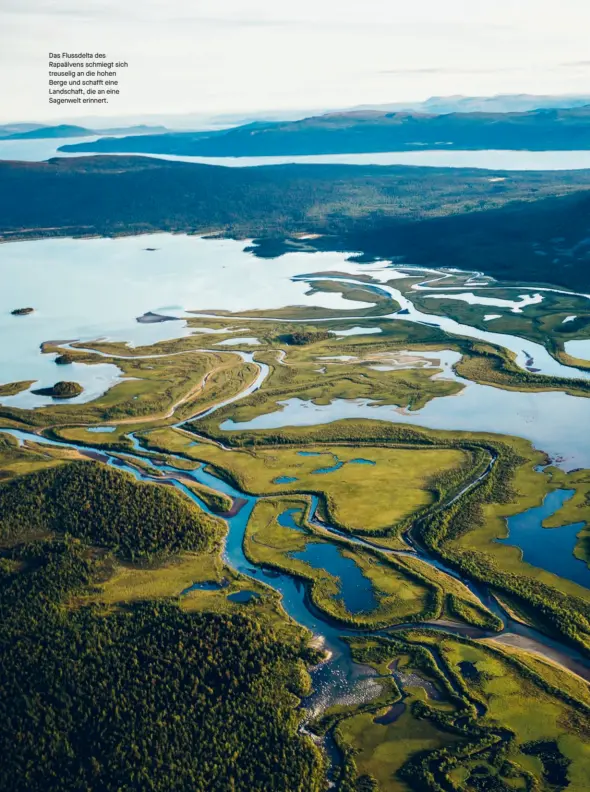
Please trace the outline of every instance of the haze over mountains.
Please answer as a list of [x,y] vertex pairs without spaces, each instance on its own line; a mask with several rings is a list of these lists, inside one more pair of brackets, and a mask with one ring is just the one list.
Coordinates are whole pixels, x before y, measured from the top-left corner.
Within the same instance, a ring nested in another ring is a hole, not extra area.
[[558,108],[565,109],[590,105],[590,94],[584,95],[577,94],[556,96],[548,95],[514,94],[492,96],[482,96],[478,97],[458,95],[450,96],[434,96],[422,102],[412,103],[397,103],[378,105],[363,105],[350,109],[357,110],[375,109],[384,111],[391,110],[411,110],[422,113],[431,114],[486,112],[494,113],[525,112],[545,108]]
[[22,123],[24,124],[12,124],[0,126],[0,140],[19,140],[76,137],[85,137],[108,134],[112,135],[119,134],[129,135],[156,134],[169,131],[164,127],[141,125],[119,128],[112,128],[96,130],[76,125],[65,124],[50,126]]
[[15,123],[0,125],[0,138],[37,129],[69,126],[86,129],[88,135],[103,135],[127,132],[132,135],[131,129],[151,131],[155,133],[161,129],[181,131],[209,131],[222,130],[255,122],[277,122],[294,121],[330,113],[362,110],[395,111],[410,111],[428,114],[442,114],[458,112],[491,112],[495,113],[524,112],[544,108],[570,108],[590,105],[590,94],[552,95],[512,94],[492,96],[434,96],[422,101],[408,101],[361,105],[349,107],[312,107],[289,110],[258,110],[212,114],[197,112],[185,114],[147,114],[128,116],[114,116],[107,118],[99,116],[63,117],[58,124],[30,123]]
[[211,133],[173,132],[136,138],[104,138],[94,142],[62,146],[59,151],[70,152],[119,153],[149,153],[183,156],[225,157],[332,154],[455,149],[464,150],[506,149],[519,150],[586,150],[590,148],[590,105],[561,109],[548,108],[516,113],[484,113],[480,112],[440,114],[427,114],[410,111],[394,111],[362,110],[331,113],[295,121],[266,123],[258,122]]

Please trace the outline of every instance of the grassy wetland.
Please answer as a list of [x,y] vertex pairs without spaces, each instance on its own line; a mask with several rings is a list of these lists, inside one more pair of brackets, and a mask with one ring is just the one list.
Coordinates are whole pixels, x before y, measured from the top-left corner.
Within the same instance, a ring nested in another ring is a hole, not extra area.
[[[42,790],[45,779],[62,777],[60,789],[91,788],[99,772],[106,788],[226,790],[215,779],[231,779],[232,790],[326,790],[330,781],[342,792],[438,792],[583,791],[590,755],[590,587],[583,584],[590,560],[590,468],[568,464],[567,436],[562,457],[532,437],[504,431],[497,394],[523,394],[535,404],[555,393],[560,404],[584,411],[589,383],[565,353],[565,336],[585,337],[583,297],[549,292],[519,308],[520,292],[505,284],[471,286],[468,276],[446,273],[441,294],[471,292],[509,305],[472,304],[415,288],[426,276],[393,279],[400,301],[371,278],[333,269],[305,282],[310,303],[266,310],[203,310],[185,320],[194,333],[133,347],[113,341],[46,343],[44,355],[68,354],[59,376],[73,364],[111,363],[121,371],[120,380],[93,401],[0,408],[0,595],[4,604],[2,682],[7,707],[0,737],[8,755],[0,787]],[[453,332],[402,311],[407,294],[423,313],[523,339],[528,359],[492,340]],[[477,431],[426,419],[443,408],[467,421],[479,401],[486,420]],[[348,300],[346,309],[311,305],[312,298],[328,293]],[[25,380],[2,386],[1,396],[18,396],[33,383]],[[341,418],[336,405],[366,405],[366,415]],[[557,377],[535,369],[547,363],[566,366]],[[529,362],[527,342],[549,355]],[[537,556],[519,536],[533,532]],[[14,747],[14,728],[27,737]]]

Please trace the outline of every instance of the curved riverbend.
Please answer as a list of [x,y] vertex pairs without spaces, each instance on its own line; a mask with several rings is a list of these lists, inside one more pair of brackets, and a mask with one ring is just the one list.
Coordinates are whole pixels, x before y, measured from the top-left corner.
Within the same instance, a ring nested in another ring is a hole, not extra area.
[[[322,613],[310,602],[305,585],[294,576],[254,564],[244,555],[243,544],[247,523],[259,498],[239,490],[202,467],[190,472],[170,465],[153,463],[165,476],[150,475],[133,464],[133,455],[128,455],[130,463],[122,463],[120,459],[101,449],[53,440],[28,432],[7,428],[0,429],[22,442],[27,441],[76,449],[81,454],[125,470],[138,479],[159,484],[168,483],[179,489],[207,513],[212,512],[184,482],[189,478],[243,503],[237,514],[226,517],[229,528],[223,555],[225,562],[239,573],[256,579],[278,592],[282,598],[282,605],[289,616],[316,635],[322,635],[325,648],[330,652],[330,659],[313,671],[314,693],[305,704],[314,711],[320,711],[333,704],[344,700],[360,702],[371,699],[378,692],[371,681],[375,673],[352,661],[348,645],[342,640],[343,636],[382,634],[412,626],[404,623],[386,630],[375,631],[349,628],[338,624]],[[468,581],[463,581],[484,606],[492,610],[505,623],[501,634],[439,622],[423,625],[454,634],[468,634],[476,638],[500,638],[513,635],[519,636],[528,642],[529,649],[547,657],[590,681],[590,661],[574,649],[512,619],[495,601],[485,589]],[[418,557],[442,572],[458,578],[457,573],[429,555],[423,548],[416,548]],[[318,498],[312,498],[308,519],[314,520]],[[347,541],[373,547],[371,543],[359,538],[346,536]],[[149,457],[152,453],[141,446],[137,438],[133,438],[137,449]],[[321,521],[321,527],[340,536],[336,529]]]

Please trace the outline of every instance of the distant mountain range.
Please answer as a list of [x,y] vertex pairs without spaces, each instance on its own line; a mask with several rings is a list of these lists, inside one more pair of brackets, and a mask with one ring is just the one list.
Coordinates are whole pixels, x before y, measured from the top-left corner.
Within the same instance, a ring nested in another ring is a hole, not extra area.
[[415,103],[399,103],[375,105],[362,105],[349,109],[356,110],[367,110],[396,111],[409,110],[426,114],[468,113],[479,112],[492,113],[527,112],[539,109],[566,109],[590,105],[590,95],[549,95],[510,94],[487,97],[475,97],[459,95],[442,97],[438,96],[432,97],[424,101]]
[[112,135],[119,134],[128,136],[145,135],[143,134],[155,135],[170,131],[164,127],[141,125],[127,127],[96,130],[74,125],[63,124],[54,126],[48,126],[32,124],[13,124],[0,126],[0,140],[9,140],[48,139],[54,138],[84,137],[108,134]]
[[401,111],[362,110],[332,113],[296,121],[266,123],[257,122],[226,130],[206,133],[176,132],[154,135],[147,134],[139,138],[103,138],[95,142],[63,146],[58,150],[66,152],[121,153],[151,153],[186,156],[223,157],[363,153],[371,152],[466,149],[563,150],[590,149],[590,104],[579,108],[545,109],[515,113],[453,113],[441,115]]

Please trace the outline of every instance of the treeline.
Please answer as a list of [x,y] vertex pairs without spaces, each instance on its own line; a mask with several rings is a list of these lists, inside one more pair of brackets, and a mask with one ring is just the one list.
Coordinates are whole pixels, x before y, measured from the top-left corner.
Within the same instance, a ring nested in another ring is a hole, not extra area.
[[186,550],[205,552],[212,549],[220,540],[223,533],[223,523],[202,512],[171,488],[136,482],[130,475],[94,462],[75,462],[37,472],[8,481],[0,486],[0,542],[14,541],[24,537],[51,533],[68,534],[94,545],[112,550],[125,560],[151,559]]
[[3,551],[0,566],[0,789],[15,792],[123,792],[168,792],[173,789],[196,792],[320,792],[326,788],[323,758],[308,738],[299,735],[298,698],[309,690],[305,665],[318,661],[316,652],[281,642],[263,625],[239,615],[192,614],[181,611],[175,604],[149,602],[107,613],[98,605],[75,609],[68,604],[72,596],[83,593],[96,572],[93,556],[82,543],[71,540],[24,545]]

